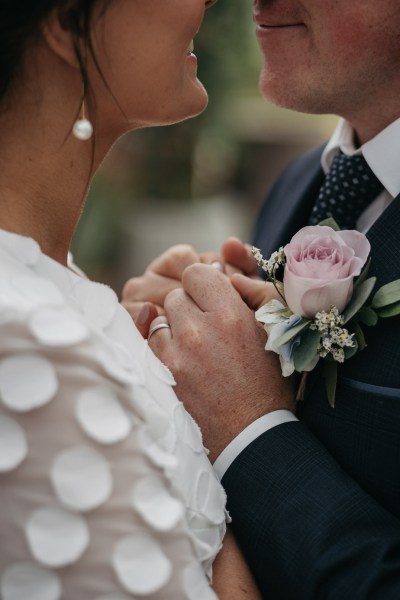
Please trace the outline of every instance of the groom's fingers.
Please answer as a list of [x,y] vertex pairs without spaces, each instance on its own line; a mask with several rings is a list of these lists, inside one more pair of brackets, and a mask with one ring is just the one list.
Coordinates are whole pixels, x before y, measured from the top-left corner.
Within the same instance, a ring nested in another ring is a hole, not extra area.
[[272,283],[268,283],[260,279],[254,279],[237,274],[231,277],[232,284],[246,303],[252,310],[256,310],[261,306],[274,299],[282,300]]
[[181,286],[181,281],[176,279],[165,277],[151,271],[149,271],[139,277],[134,277],[127,281],[123,288],[122,295],[122,301],[124,305],[136,303],[150,302],[159,306],[162,306],[166,295],[172,290]]
[[223,257],[226,263],[230,265],[233,269],[232,271],[240,272],[249,276],[256,276],[258,272],[258,267],[251,250],[251,246],[234,237],[230,237],[223,243],[221,251]]
[[208,265],[200,264],[196,264],[189,267],[183,272],[182,283],[184,291],[190,296],[195,304],[203,311],[211,312],[212,311],[219,311],[225,307],[233,297],[237,297],[237,293],[232,286],[230,280],[218,270]]
[[197,323],[201,317],[202,311],[193,299],[182,289],[182,288],[178,288],[167,295],[164,306],[165,314],[171,326],[172,330],[180,334],[184,331],[189,331],[193,323]]

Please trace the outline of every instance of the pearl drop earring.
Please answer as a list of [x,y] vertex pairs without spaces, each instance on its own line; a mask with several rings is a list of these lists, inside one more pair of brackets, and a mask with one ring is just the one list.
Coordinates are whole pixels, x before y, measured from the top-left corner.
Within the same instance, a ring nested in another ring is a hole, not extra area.
[[72,131],[75,138],[79,140],[86,141],[90,139],[93,134],[93,126],[91,122],[86,118],[85,113],[85,101],[83,98],[79,119],[74,123]]

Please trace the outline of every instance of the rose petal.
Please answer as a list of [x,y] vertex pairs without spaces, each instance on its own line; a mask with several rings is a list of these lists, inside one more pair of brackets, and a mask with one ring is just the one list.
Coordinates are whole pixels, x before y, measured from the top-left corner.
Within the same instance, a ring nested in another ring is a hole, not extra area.
[[316,313],[322,310],[328,311],[333,305],[341,312],[345,307],[351,297],[353,282],[353,278],[360,273],[370,251],[370,245],[364,234],[356,231],[344,231],[336,232],[328,226],[309,226],[300,230],[285,247],[286,263],[284,275],[284,285],[286,302],[293,313],[309,317],[314,317]]
[[341,237],[345,244],[353,248],[356,256],[358,257],[365,263],[370,253],[371,248],[370,243],[366,236],[362,233],[355,230],[346,230],[338,232],[338,235]]
[[306,317],[313,318],[317,312],[324,311],[328,312],[334,305],[338,309],[339,313],[343,311],[347,304],[351,296],[353,285],[352,276],[342,280],[330,282],[322,286],[312,289],[307,290],[303,295],[301,301],[301,314]]

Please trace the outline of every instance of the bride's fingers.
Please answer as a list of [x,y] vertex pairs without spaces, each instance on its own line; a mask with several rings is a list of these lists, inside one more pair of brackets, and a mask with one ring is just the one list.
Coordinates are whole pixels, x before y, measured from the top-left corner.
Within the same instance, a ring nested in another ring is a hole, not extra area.
[[171,247],[158,257],[152,261],[145,272],[153,272],[163,277],[177,280],[180,282],[183,271],[188,266],[199,261],[199,254],[195,251],[193,247],[187,244],[178,244]]
[[225,271],[225,261],[221,256],[216,253],[211,251],[207,251],[200,254],[200,262],[206,264],[210,265],[224,273]]
[[[151,303],[147,302],[143,304],[141,303],[127,303],[124,305],[125,307],[134,319],[135,324],[137,328],[141,334],[145,339],[148,337],[149,331],[152,323],[162,311],[161,307],[157,307]],[[140,311],[138,309],[140,305]]]

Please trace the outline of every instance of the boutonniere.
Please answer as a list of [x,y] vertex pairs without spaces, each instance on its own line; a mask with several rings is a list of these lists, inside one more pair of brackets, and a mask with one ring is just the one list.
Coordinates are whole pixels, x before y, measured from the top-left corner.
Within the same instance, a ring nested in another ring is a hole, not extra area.
[[[269,259],[265,259],[258,248],[253,248],[253,254],[258,264],[267,273],[267,280],[273,283],[281,300],[271,300],[256,311],[256,319],[263,324],[268,336],[266,349],[279,354],[283,376],[289,376],[295,371],[303,374],[296,399],[302,399],[307,375],[322,358],[324,362],[324,373],[329,404],[334,408],[338,365],[365,348],[366,342],[363,327],[376,325],[379,318],[387,318],[400,314],[400,278],[383,286],[371,296],[376,284],[376,277],[368,277],[370,245],[365,235],[355,230],[340,230],[333,219],[328,219],[319,225],[304,227],[291,239],[290,243],[273,253]],[[283,267],[283,282],[277,280],[277,270]]]

